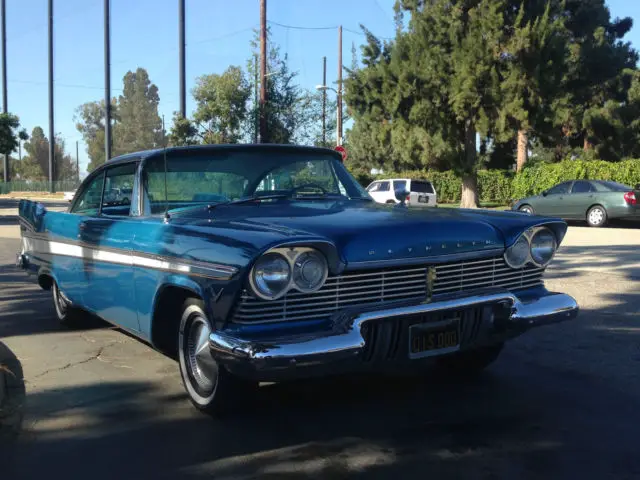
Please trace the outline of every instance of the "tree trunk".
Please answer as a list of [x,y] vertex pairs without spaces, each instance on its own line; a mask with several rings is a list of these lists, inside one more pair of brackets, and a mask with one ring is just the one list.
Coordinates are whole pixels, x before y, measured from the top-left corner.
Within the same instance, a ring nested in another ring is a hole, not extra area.
[[583,149],[585,152],[591,150],[593,147],[592,143],[589,140],[586,134],[585,135],[583,142]]
[[478,208],[477,180],[476,171],[476,162],[477,158],[476,145],[476,134],[475,125],[469,119],[465,126],[465,165],[463,170],[461,199],[460,208]]
[[463,174],[462,179],[462,189],[460,207],[463,208],[478,208],[477,182],[476,173],[475,172],[471,173],[467,173]]
[[521,172],[525,165],[528,159],[528,130],[522,129],[518,130],[517,145],[517,154],[516,171]]

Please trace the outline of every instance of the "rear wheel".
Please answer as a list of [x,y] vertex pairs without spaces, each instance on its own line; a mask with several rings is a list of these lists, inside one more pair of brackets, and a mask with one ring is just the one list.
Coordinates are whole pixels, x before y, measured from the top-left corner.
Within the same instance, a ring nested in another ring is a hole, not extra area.
[[505,343],[499,343],[501,344],[456,353],[442,357],[437,360],[437,368],[441,371],[459,376],[473,376],[478,374],[494,362],[499,356]]
[[228,412],[248,399],[253,390],[257,387],[256,383],[243,380],[230,374],[223,366],[218,364],[211,354],[209,347],[209,336],[212,331],[211,324],[204,311],[202,301],[194,298],[188,298],[183,305],[179,331],[178,350],[180,371],[183,383],[193,405],[198,409],[208,414],[216,415]]
[[586,216],[587,222],[591,227],[602,227],[606,225],[608,219],[606,210],[601,205],[596,205],[589,209]]
[[85,316],[85,312],[80,309],[73,306],[64,296],[60,291],[56,281],[53,282],[51,287],[55,313],[58,320],[61,324],[70,327],[77,327],[83,320]]

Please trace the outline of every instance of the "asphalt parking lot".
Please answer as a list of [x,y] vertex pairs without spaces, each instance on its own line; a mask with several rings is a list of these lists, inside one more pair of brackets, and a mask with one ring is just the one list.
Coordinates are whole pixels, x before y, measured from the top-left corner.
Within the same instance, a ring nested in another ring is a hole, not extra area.
[[21,360],[26,380],[26,413],[20,440],[0,447],[0,479],[50,477],[59,478],[257,478],[360,478],[639,478],[640,372],[640,228],[591,229],[573,225],[547,276],[547,287],[574,295],[583,309],[578,320],[533,331],[509,344],[496,364],[476,380],[461,383],[431,376],[399,378],[350,378],[263,386],[248,412],[218,421],[197,413],[186,400],[175,363],[135,339],[99,321],[88,322],[85,329],[71,331],[57,326],[49,296],[12,266],[19,243],[17,228],[7,212],[0,222],[0,338]]

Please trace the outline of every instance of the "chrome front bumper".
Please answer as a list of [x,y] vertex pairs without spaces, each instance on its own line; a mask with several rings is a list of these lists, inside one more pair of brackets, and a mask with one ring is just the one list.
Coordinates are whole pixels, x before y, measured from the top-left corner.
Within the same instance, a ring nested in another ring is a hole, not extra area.
[[[363,328],[371,322],[400,320],[413,316],[429,314],[439,314],[477,308],[483,312],[475,329],[472,341],[466,345],[461,345],[461,349],[470,349],[502,342],[519,335],[531,328],[572,319],[577,316],[579,308],[575,300],[567,294],[547,293],[534,299],[521,300],[514,294],[507,292],[487,292],[470,296],[408,306],[356,313],[344,313],[334,319],[332,328],[290,335],[277,334],[272,337],[255,337],[222,331],[215,331],[210,336],[210,346],[213,356],[233,373],[260,381],[270,381],[370,369],[374,364],[361,358],[367,347]],[[382,361],[402,368],[420,363],[430,359],[410,360],[407,356],[390,362]],[[382,364],[376,363],[377,370]]]

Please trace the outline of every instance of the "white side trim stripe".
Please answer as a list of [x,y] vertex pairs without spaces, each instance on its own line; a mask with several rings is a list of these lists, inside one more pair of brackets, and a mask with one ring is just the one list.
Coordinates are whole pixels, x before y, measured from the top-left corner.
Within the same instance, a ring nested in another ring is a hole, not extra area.
[[207,277],[219,279],[229,279],[237,272],[236,268],[203,263],[198,265],[177,261],[161,257],[153,257],[138,255],[134,252],[128,253],[122,253],[111,250],[102,249],[81,245],[52,241],[30,237],[23,237],[23,254],[43,254],[56,255],[77,258],[97,262],[103,262],[128,266],[146,268]]

